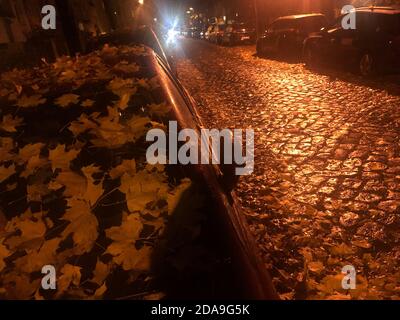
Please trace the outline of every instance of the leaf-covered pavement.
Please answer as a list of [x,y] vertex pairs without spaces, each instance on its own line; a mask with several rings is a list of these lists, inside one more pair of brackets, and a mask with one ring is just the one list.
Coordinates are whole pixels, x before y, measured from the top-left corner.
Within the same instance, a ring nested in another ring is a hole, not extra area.
[[[146,63],[151,52],[144,47],[105,47],[101,50],[75,59],[65,57],[52,64],[33,69],[11,71],[0,75],[0,103],[1,107],[0,136],[0,297],[8,299],[77,298],[91,299],[128,297],[150,299],[160,298],[164,295],[153,281],[152,264],[155,247],[164,241],[161,237],[183,194],[193,187],[191,179],[183,173],[171,176],[163,165],[153,166],[147,165],[145,157],[146,143],[144,137],[150,128],[164,128],[171,115],[168,104],[160,91],[157,75]],[[43,265],[54,265],[57,272],[57,291],[45,291],[40,288]],[[194,214],[185,228],[198,228],[201,215]],[[172,262],[180,266],[181,271],[186,267],[179,257]],[[188,250],[182,245],[174,250],[179,255],[181,247]],[[189,233],[191,240],[197,235]],[[191,204],[196,210],[196,200]]]

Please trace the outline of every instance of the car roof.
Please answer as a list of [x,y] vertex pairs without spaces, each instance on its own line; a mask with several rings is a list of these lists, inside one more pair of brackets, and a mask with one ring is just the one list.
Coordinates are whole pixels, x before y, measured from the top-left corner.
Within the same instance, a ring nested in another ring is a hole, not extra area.
[[360,7],[356,8],[356,13],[361,12],[373,13],[386,14],[391,15],[400,14],[400,9],[396,9],[392,7],[382,7],[374,6],[371,6],[367,7]]
[[294,20],[306,18],[313,17],[326,17],[323,14],[319,13],[313,13],[309,14],[304,14],[292,15],[280,17],[274,21],[289,20]]

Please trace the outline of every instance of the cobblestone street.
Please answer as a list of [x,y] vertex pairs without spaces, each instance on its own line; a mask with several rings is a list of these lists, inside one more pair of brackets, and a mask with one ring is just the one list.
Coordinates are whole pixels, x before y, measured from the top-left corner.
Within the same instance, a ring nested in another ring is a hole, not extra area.
[[[283,298],[293,299],[314,298],[400,298],[400,145],[400,88],[398,79],[392,75],[368,81],[342,71],[323,71],[316,73],[305,68],[303,64],[285,62],[255,57],[255,46],[237,47],[219,47],[200,40],[181,39],[178,57],[178,71],[180,79],[198,103],[200,112],[208,128],[253,128],[256,133],[256,165],[254,174],[241,179],[237,192],[248,216],[248,220],[278,291]],[[335,294],[343,276],[340,271],[344,265],[353,265],[357,271],[357,289]]]

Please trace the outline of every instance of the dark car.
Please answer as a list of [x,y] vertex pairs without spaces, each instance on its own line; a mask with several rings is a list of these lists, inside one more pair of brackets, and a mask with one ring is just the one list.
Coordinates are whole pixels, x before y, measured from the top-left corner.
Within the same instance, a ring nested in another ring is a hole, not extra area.
[[341,16],[333,26],[310,36],[305,42],[304,47],[304,57],[307,65],[311,66],[330,63],[351,69],[367,77],[381,72],[394,71],[399,71],[400,63],[400,10],[384,7],[364,7],[356,9],[356,29],[343,29],[342,24],[342,18]]
[[209,41],[216,44],[221,44],[222,42],[222,38],[224,34],[226,29],[226,25],[224,24],[215,24],[209,34]]
[[234,45],[244,43],[254,43],[256,36],[255,28],[248,25],[244,23],[233,23],[235,24],[230,24],[226,27],[225,31],[222,36],[221,44],[226,45]]
[[208,41],[210,41],[210,37],[212,30],[213,32],[214,26],[215,25],[210,25],[210,27],[209,25],[204,33],[204,39]]
[[[63,57],[53,64],[47,64],[35,69],[15,70],[2,74],[0,85],[2,112],[0,139],[3,169],[0,184],[0,243],[2,264],[0,269],[1,299],[160,299],[164,297],[172,299],[273,299],[277,297],[248,229],[233,189],[236,180],[231,167],[208,165],[150,165],[145,158],[149,143],[145,134],[152,128],[167,130],[168,121],[176,121],[179,127],[199,131],[203,126],[194,102],[175,76],[170,67],[152,32],[146,41],[135,39],[133,34],[106,38],[111,43],[78,58]],[[55,290],[42,291],[40,274],[43,266],[53,266],[62,279]],[[27,80],[31,84],[18,91],[17,84]],[[15,104],[24,106],[15,117]]]
[[310,33],[318,31],[327,25],[325,16],[321,14],[305,14],[301,15],[293,15],[279,18],[272,23],[265,33],[257,42],[257,53],[261,55],[270,54],[292,54],[301,55],[304,40],[308,37]]
[[202,27],[194,27],[190,28],[188,32],[188,36],[195,39],[199,39],[201,38],[201,34],[203,29]]

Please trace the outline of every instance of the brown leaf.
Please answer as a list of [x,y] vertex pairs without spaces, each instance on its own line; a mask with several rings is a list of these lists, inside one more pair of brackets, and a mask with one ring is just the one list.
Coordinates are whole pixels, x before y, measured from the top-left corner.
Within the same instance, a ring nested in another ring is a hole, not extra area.
[[66,264],[61,270],[61,274],[62,274],[59,278],[57,282],[58,286],[57,291],[57,296],[60,297],[66,292],[71,285],[77,287],[80,285],[81,277],[81,268],[77,266],[69,265],[71,264]]
[[78,104],[79,102],[79,96],[75,94],[66,94],[56,99],[55,104],[62,107],[67,107],[72,104]]
[[5,115],[2,119],[2,121],[0,125],[0,129],[10,133],[17,132],[16,126],[17,127],[22,126],[23,124],[23,119],[18,117],[15,117],[15,118],[10,115]]
[[98,237],[98,222],[96,217],[91,211],[90,207],[88,203],[82,200],[71,198],[73,199],[68,199],[68,205],[69,209],[67,209],[66,213],[63,217],[63,219],[69,221],[70,223],[62,233],[64,239],[68,237],[71,233],[74,241],[74,246],[73,251],[76,255],[83,254],[90,251],[93,247]]
[[12,165],[8,167],[2,166],[0,168],[0,183],[4,182],[6,180],[15,173],[15,166],[13,163]]
[[36,107],[42,104],[46,103],[47,100],[40,95],[36,94],[37,95],[30,96],[28,97],[24,95],[19,99],[18,98],[17,105],[18,107],[25,108]]
[[75,159],[80,152],[81,151],[75,150],[73,150],[65,151],[65,145],[58,145],[55,150],[50,150],[49,155],[49,159],[50,159],[53,171],[57,169],[65,170],[69,170],[70,164],[71,161]]
[[136,173],[136,162],[133,158],[133,160],[123,160],[123,162],[118,166],[112,169],[109,174],[112,179],[116,179],[120,177],[126,173],[132,176]]

